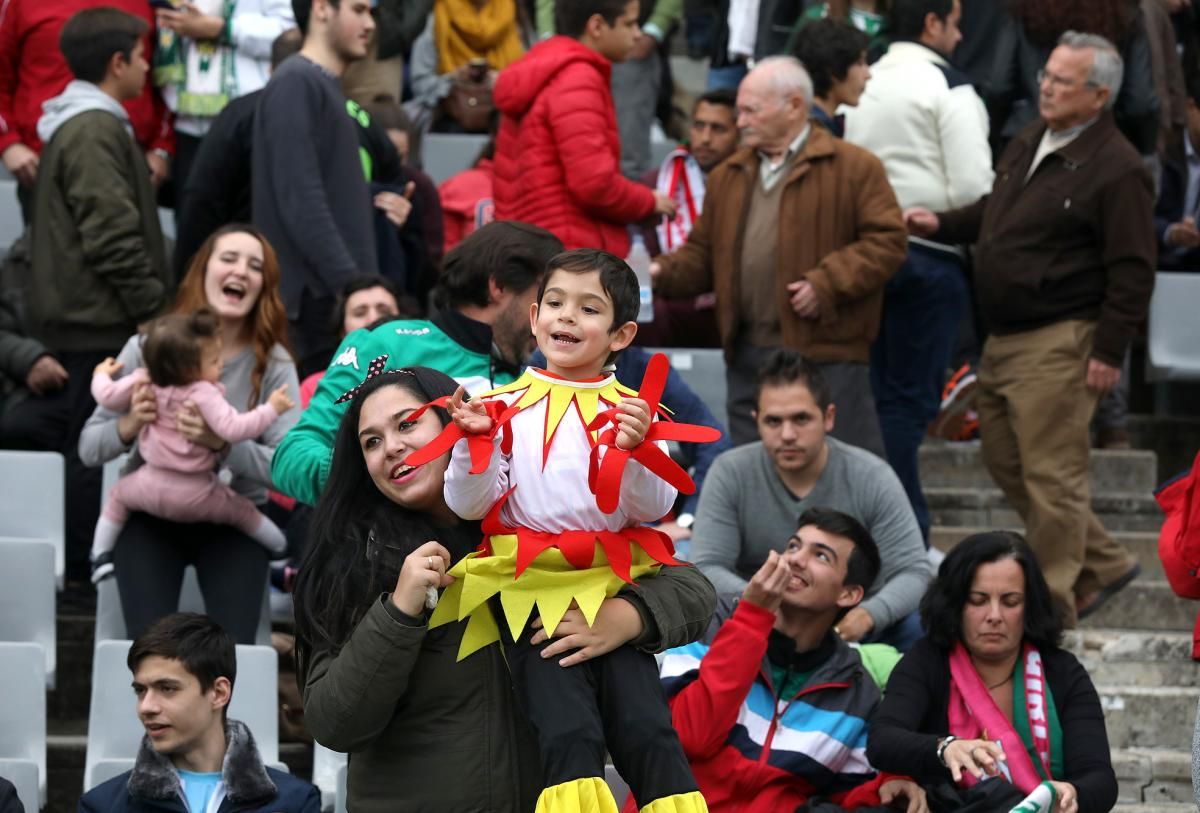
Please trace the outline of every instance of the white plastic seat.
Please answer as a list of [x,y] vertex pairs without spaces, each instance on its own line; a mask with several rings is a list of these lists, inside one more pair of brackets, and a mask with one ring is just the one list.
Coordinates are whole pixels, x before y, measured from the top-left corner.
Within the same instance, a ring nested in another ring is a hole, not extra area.
[[27,811],[37,811],[46,801],[46,707],[44,655],[39,644],[24,642],[0,643],[0,775],[13,782]]
[[427,133],[421,139],[421,159],[424,171],[437,186],[450,177],[472,166],[488,139],[488,135],[466,134]]
[[[137,716],[136,699],[130,688],[131,676],[125,661],[132,642],[127,640],[108,640],[97,643],[93,665],[91,705],[89,711],[87,752],[85,762],[84,791],[89,790],[107,779],[131,769],[144,733]],[[278,685],[277,654],[269,647],[237,645],[237,671],[228,716],[246,724],[254,736],[262,761],[269,766],[278,768]]]
[[42,653],[44,685],[53,688],[55,684],[56,650],[54,548],[46,541],[14,541],[0,538],[0,641],[33,643],[39,646]]
[[1179,381],[1200,379],[1200,320],[1195,316],[1200,308],[1200,275],[1193,273],[1158,272],[1148,314],[1147,379],[1154,381]]
[[[312,781],[321,791],[322,803],[322,810],[326,811],[337,808],[339,781],[344,786],[345,781],[343,773],[347,765],[347,755],[327,748],[319,743],[314,742]],[[344,793],[341,799],[341,808],[344,812]]]
[[27,760],[12,760],[0,758],[0,777],[12,783],[15,788],[18,800],[27,813],[36,813],[41,807],[41,800],[37,765]]
[[[662,353],[667,356],[672,366],[686,384],[704,403],[723,427],[727,426],[727,394],[726,367],[722,350],[713,348],[645,348],[648,353]],[[641,382],[621,382],[635,388]],[[664,403],[665,407],[672,408],[671,403]]]
[[54,548],[54,575],[58,589],[62,588],[65,564],[64,509],[64,458],[56,452],[0,451],[0,538],[23,539],[49,542]]
[[24,229],[24,225],[16,195],[17,184],[15,180],[4,168],[0,166],[0,257],[7,253],[12,243],[20,236]]

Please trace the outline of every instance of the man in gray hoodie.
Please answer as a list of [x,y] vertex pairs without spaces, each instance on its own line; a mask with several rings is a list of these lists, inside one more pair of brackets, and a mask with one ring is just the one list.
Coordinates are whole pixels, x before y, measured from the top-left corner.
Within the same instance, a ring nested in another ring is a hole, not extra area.
[[68,578],[87,575],[86,552],[99,507],[99,472],[82,467],[75,448],[81,427],[95,405],[88,391],[93,367],[107,356],[114,356],[139,324],[157,315],[167,303],[169,268],[146,161],[121,102],[140,95],[148,69],[142,43],[146,22],[116,9],[100,7],[77,12],[63,27],[59,46],[75,78],[58,97],[45,102],[37,133],[45,144],[35,191],[31,247],[32,272],[25,285],[27,332],[54,354],[66,372],[66,385],[56,393],[29,399],[5,415],[0,437],[4,445],[61,452],[67,459],[67,528]]

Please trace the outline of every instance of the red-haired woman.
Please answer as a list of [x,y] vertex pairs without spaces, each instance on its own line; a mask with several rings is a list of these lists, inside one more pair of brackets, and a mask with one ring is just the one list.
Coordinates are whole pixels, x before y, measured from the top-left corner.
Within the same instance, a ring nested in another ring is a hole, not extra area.
[[[223,369],[220,378],[227,400],[242,412],[266,402],[270,393],[283,384],[293,401],[299,402],[297,371],[286,345],[287,321],[279,290],[280,269],[274,251],[257,228],[233,223],[214,232],[196,254],[181,284],[173,311],[186,314],[206,306],[215,311],[220,321]],[[176,610],[185,566],[194,565],[208,612],[241,643],[253,643],[266,580],[267,553],[260,545],[227,525],[175,523],[134,513],[118,539],[114,557],[128,635],[134,637],[159,618]],[[185,404],[176,415],[178,430],[189,440],[220,452],[222,468],[230,471],[232,488],[262,507],[271,484],[270,465],[275,446],[298,418],[299,409],[287,411],[258,438],[231,445],[214,435],[199,414]],[[156,418],[153,395],[135,393],[131,411],[123,416],[99,407],[87,421],[80,438],[79,455],[87,465],[99,466],[125,452],[131,452],[126,472],[142,463],[133,445],[140,428]],[[141,335],[130,338],[118,357],[125,375],[142,366]]]

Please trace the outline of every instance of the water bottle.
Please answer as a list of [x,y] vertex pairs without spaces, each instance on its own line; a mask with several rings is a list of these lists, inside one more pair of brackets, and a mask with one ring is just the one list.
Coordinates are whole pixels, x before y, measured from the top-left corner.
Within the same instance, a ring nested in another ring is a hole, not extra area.
[[645,245],[644,239],[640,232],[632,231],[632,248],[626,261],[636,275],[639,289],[639,309],[636,321],[640,323],[648,323],[653,321],[653,303],[650,270],[651,259]]

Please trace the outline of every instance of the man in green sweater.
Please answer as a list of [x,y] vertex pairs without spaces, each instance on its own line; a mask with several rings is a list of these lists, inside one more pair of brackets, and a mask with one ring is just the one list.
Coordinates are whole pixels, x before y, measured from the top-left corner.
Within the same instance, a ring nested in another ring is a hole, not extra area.
[[306,411],[277,447],[270,472],[278,490],[309,505],[315,505],[329,472],[333,441],[346,404],[336,400],[363,381],[373,360],[386,355],[385,370],[426,365],[456,378],[470,393],[478,393],[514,381],[531,346],[528,315],[547,261],[562,250],[562,242],[544,229],[516,222],[497,222],[474,232],[446,256],[436,294],[443,309],[429,320],[395,320],[348,334],[338,349]]
[[795,529],[797,516],[812,507],[831,508],[852,516],[866,527],[878,545],[883,566],[863,601],[840,620],[836,630],[845,641],[883,641],[904,650],[922,635],[915,614],[932,574],[920,532],[904,490],[888,464],[876,456],[828,436],[835,423],[836,409],[819,368],[794,351],[780,349],[768,355],[758,374],[755,417],[761,440],[721,454],[709,471],[699,501],[692,536],[692,560],[722,594],[739,594],[773,551],[783,552]]

